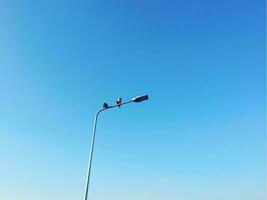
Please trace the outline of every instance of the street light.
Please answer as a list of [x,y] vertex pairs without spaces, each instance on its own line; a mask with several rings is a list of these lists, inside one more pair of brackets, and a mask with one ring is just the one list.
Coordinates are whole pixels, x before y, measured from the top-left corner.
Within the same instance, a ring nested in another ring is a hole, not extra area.
[[122,102],[122,98],[120,98],[117,100],[115,105],[110,106],[106,103],[103,104],[103,108],[97,111],[97,113],[96,113],[93,127],[93,131],[91,143],[89,158],[88,169],[87,174],[85,191],[84,200],[87,200],[88,196],[88,192],[90,179],[90,175],[91,171],[92,161],[94,146],[96,131],[96,129],[98,117],[101,112],[112,108],[119,107],[126,104],[134,102],[135,103],[137,103],[148,100],[148,95],[142,95],[144,96],[139,96],[134,98],[131,100],[124,102]]

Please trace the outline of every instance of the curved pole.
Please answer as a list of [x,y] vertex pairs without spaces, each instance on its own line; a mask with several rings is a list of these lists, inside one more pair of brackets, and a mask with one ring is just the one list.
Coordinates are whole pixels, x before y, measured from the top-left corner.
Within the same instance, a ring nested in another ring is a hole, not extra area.
[[125,102],[119,105],[115,105],[107,107],[108,108],[103,108],[98,111],[95,116],[93,128],[93,132],[91,142],[90,152],[89,156],[89,160],[87,173],[86,184],[85,189],[84,200],[87,200],[88,198],[88,194],[90,178],[92,162],[94,147],[96,132],[97,123],[99,114],[103,111],[106,110],[117,107],[133,102],[132,100]]
[[90,179],[91,170],[92,162],[94,147],[96,132],[97,123],[99,114],[103,111],[113,108],[122,106],[123,105],[133,102],[134,102],[134,99],[129,101],[121,103],[120,105],[115,105],[100,109],[96,114],[95,117],[93,128],[93,132],[91,142],[90,152],[89,157],[88,169],[87,173],[86,184],[84,198],[84,200],[87,200],[88,198],[88,194]]
[[91,143],[89,158],[88,168],[87,175],[85,191],[84,200],[87,200],[88,194],[89,185],[90,177],[92,162],[93,153],[95,140],[96,130],[97,122],[99,113],[100,114],[103,110],[107,110],[103,108],[104,109],[101,109],[96,113],[93,127],[93,131]]

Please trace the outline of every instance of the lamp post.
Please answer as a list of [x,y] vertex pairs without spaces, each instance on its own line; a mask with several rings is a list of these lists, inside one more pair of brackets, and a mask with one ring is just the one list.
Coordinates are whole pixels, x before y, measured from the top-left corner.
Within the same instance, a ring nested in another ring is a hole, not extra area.
[[95,115],[94,123],[93,128],[93,132],[91,142],[91,144],[89,158],[88,168],[86,182],[84,198],[84,200],[87,200],[88,198],[88,193],[90,178],[92,162],[94,147],[96,131],[97,123],[99,114],[103,111],[113,108],[122,106],[123,105],[131,103],[137,103],[148,100],[148,95],[142,95],[144,96],[140,96],[136,97],[131,100],[124,102],[123,103],[121,98],[120,97],[117,101],[117,104],[115,105],[110,106],[106,103],[103,104],[103,108],[97,111],[97,112]]

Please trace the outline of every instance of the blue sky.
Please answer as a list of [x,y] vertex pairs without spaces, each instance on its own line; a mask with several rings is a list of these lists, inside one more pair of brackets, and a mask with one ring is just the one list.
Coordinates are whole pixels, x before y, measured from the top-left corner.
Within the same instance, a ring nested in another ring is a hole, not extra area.
[[97,134],[90,192],[91,200],[146,200],[150,199],[157,200],[263,200],[265,187],[265,2],[261,0],[188,1],[138,0],[59,1],[1,0],[0,5],[0,158],[0,200],[33,200],[62,199],[67,200],[82,199],[85,181],[89,145],[94,114],[104,101],[112,103],[120,96],[125,100],[141,94],[148,93],[150,98],[149,102],[131,105],[104,113],[101,117]]

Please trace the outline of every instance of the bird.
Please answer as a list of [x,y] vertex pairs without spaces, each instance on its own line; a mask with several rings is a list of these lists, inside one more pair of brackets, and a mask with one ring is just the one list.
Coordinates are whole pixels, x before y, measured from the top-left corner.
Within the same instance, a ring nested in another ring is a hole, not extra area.
[[120,107],[122,102],[122,98],[118,98],[116,101],[116,102],[118,106],[119,107]]
[[104,103],[103,105],[103,109],[104,107],[105,109],[109,107],[110,106],[106,103]]

